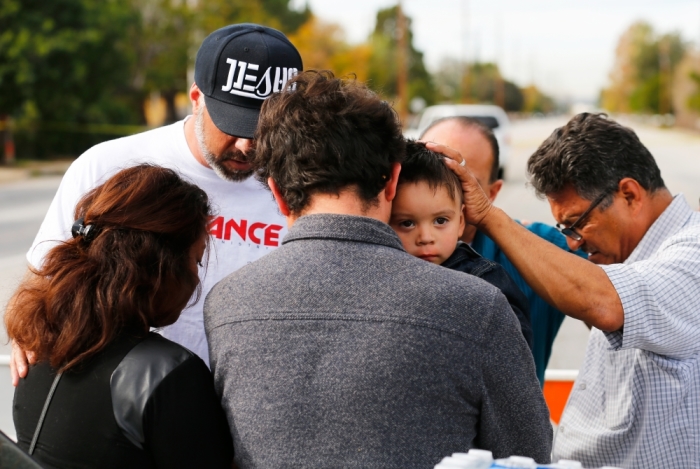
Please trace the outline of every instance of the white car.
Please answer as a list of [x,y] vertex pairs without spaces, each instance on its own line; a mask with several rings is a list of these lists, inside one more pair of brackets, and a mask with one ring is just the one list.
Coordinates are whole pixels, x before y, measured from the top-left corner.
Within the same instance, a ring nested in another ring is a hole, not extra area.
[[447,117],[465,116],[477,120],[491,129],[494,133],[499,145],[499,178],[503,177],[509,154],[510,134],[510,122],[507,115],[503,109],[494,105],[445,104],[427,107],[422,112],[413,122],[413,126],[403,131],[406,138],[418,139],[434,121]]

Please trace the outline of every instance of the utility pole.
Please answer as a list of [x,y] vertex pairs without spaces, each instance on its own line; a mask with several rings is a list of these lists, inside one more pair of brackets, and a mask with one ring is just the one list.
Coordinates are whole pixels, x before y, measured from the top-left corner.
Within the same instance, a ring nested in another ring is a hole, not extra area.
[[457,64],[458,70],[457,91],[456,102],[460,103],[465,102],[465,96],[467,96],[469,92],[469,86],[468,48],[469,43],[468,39],[469,35],[469,0],[461,0],[461,13],[460,17],[461,21],[460,54],[459,59]]
[[670,110],[670,43],[669,38],[662,38],[659,43],[659,114],[664,115],[668,114]]
[[402,1],[399,0],[397,6],[397,20],[396,18],[398,40],[397,61],[397,93],[398,95],[397,110],[402,123],[405,123],[408,115],[408,88],[407,83],[408,79],[407,74],[407,35],[405,18],[402,7]]
[[[471,29],[470,32],[471,44],[473,48],[471,56],[471,62],[467,64],[467,77],[465,81],[466,94],[463,100],[464,103],[471,103],[475,102],[480,94],[480,89],[478,89],[478,82],[472,80],[472,76],[474,75],[474,71],[479,67],[480,57],[480,37],[479,30]],[[475,83],[477,89],[472,89],[472,83]]]
[[3,160],[0,160],[0,164],[11,165],[15,162],[15,148],[12,130],[13,123],[12,122],[12,118],[8,115],[0,116],[0,130],[4,136],[3,141],[4,156]]
[[503,47],[502,42],[502,20],[500,16],[496,16],[496,27],[494,28],[496,36],[495,40],[496,48],[496,55],[495,59],[497,71],[498,72],[496,77],[494,97],[495,104],[505,110],[505,82],[503,77],[503,73],[500,69],[502,62],[502,51]]

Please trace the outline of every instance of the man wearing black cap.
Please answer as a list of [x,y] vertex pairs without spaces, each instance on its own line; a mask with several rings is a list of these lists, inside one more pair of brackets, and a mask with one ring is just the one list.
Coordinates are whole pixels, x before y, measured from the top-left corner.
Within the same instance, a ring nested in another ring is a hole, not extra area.
[[[187,347],[208,362],[208,350],[202,322],[202,303],[207,293],[221,278],[262,256],[279,245],[285,231],[283,218],[279,214],[268,192],[249,176],[253,173],[248,158],[254,147],[253,138],[261,106],[266,97],[280,90],[288,80],[302,70],[302,60],[297,50],[281,32],[254,23],[226,26],[214,32],[205,39],[196,57],[195,80],[189,92],[194,115],[174,124],[139,134],[99,144],[87,151],[74,162],[66,173],[27,257],[30,265],[38,267],[46,253],[58,242],[70,237],[76,203],[81,196],[119,170],[136,164],[147,163],[173,168],[205,190],[219,213],[209,225],[213,240],[208,263],[201,271],[202,291],[198,300],[185,309],[177,322],[163,330],[163,335]],[[13,347],[13,384],[27,372],[27,362],[22,351]]]
[[[199,162],[212,168],[219,177],[231,181],[243,181],[252,174],[246,155],[250,150],[262,102],[274,92],[279,92],[286,82],[301,70],[302,64],[299,54],[283,34],[275,30],[258,25],[244,24],[230,26],[216,31],[205,39],[197,55],[195,69],[195,81],[190,88],[190,95],[196,120],[185,122],[185,131],[192,153]],[[197,148],[191,148],[193,140],[197,142]]]

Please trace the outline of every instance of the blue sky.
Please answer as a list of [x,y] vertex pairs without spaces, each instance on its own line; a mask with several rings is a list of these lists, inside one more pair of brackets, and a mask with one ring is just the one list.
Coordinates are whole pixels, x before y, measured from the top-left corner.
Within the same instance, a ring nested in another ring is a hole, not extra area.
[[[586,0],[582,1],[564,0],[403,0],[404,10],[413,20],[415,47],[425,53],[426,64],[431,71],[437,69],[444,58],[449,57],[497,61],[507,77],[524,86],[533,81],[544,90],[560,98],[576,100],[591,100],[596,98],[600,89],[606,85],[608,74],[613,63],[615,47],[621,34],[636,20],[647,20],[660,32],[678,31],[695,46],[700,40],[700,0]],[[397,4],[395,0],[294,0],[297,5],[307,2],[321,20],[341,24],[350,42],[362,42],[374,27],[374,18],[378,9]]]

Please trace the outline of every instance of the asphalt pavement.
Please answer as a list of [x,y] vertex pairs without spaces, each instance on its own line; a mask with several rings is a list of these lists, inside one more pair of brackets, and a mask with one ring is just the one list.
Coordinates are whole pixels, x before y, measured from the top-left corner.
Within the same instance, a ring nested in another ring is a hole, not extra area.
[[[29,178],[0,184],[0,312],[4,313],[5,304],[23,276],[27,265],[25,255],[31,245],[60,182],[60,176]],[[0,355],[9,353],[4,327],[0,327]]]
[[[0,173],[0,318],[4,315],[5,304],[25,273],[27,264],[25,254],[31,245],[60,182],[60,176],[32,178],[28,172],[3,169]],[[9,354],[10,348],[8,344],[4,326],[0,326],[0,430],[14,438],[14,429],[11,416],[11,405],[14,390],[10,383],[9,368],[3,363],[2,356]]]

